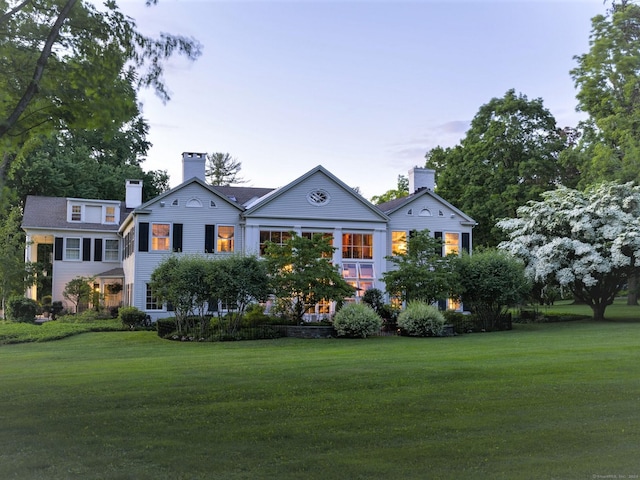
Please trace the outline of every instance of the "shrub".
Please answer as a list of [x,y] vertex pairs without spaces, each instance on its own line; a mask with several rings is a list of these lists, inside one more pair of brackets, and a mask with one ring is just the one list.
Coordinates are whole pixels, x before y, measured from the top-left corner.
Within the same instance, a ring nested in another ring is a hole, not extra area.
[[157,332],[159,337],[164,338],[168,337],[173,334],[177,330],[177,326],[175,318],[165,318],[163,319],[157,319],[156,324]]
[[87,310],[79,314],[70,314],[61,316],[58,320],[59,323],[84,324],[98,322],[112,318],[108,315],[94,310]]
[[473,316],[468,314],[463,314],[463,313],[450,310],[442,312],[445,319],[446,323],[452,325],[456,334],[469,333],[475,331],[476,327],[476,323]]
[[427,304],[421,301],[413,301],[408,304],[406,309],[398,315],[398,325],[407,335],[424,337],[429,336],[438,336],[442,335],[446,321],[442,313],[435,307]]
[[53,301],[51,305],[51,317],[54,321],[56,319],[58,315],[62,313],[64,309],[63,305],[61,301]]
[[245,327],[254,326],[266,323],[269,321],[270,317],[264,313],[264,307],[259,304],[251,304],[245,311],[243,318],[242,325]]
[[38,304],[36,301],[20,296],[13,296],[7,302],[7,316],[9,320],[16,322],[34,323],[38,308]]
[[119,309],[119,317],[123,325],[124,326],[132,329],[136,327],[142,326],[146,324],[146,314],[135,307],[123,307]]
[[370,306],[363,304],[349,304],[342,307],[335,316],[333,324],[336,331],[339,336],[354,337],[360,337],[365,338],[370,335],[378,333],[382,325],[382,319]]

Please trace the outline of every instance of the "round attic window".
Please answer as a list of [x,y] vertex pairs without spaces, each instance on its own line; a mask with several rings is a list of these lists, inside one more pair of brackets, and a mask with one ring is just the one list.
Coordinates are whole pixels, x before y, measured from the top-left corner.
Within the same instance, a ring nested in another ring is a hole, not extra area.
[[307,194],[307,200],[313,205],[320,206],[325,205],[329,202],[330,198],[329,193],[321,189],[317,189],[312,191]]

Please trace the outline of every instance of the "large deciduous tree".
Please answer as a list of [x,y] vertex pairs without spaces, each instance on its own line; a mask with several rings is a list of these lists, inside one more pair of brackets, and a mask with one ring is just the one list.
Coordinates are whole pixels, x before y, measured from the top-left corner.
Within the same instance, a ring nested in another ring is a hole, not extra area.
[[378,196],[374,196],[371,198],[371,202],[377,205],[393,200],[405,197],[409,195],[409,182],[407,177],[403,175],[398,175],[397,181],[397,185],[396,189],[392,189]]
[[631,183],[621,184],[609,182],[580,191],[564,187],[543,193],[543,201],[533,202],[519,208],[517,218],[501,220],[498,224],[508,235],[508,240],[500,244],[501,248],[524,260],[526,266],[525,273],[531,281],[546,284],[557,284],[569,290],[575,299],[590,305],[595,320],[604,320],[605,310],[625,284],[630,275],[637,273],[640,255],[640,188]]
[[568,146],[565,131],[558,128],[554,116],[544,107],[542,99],[529,100],[526,96],[509,89],[502,98],[494,98],[480,108],[460,145],[450,148],[437,147],[426,154],[426,167],[436,169],[436,190],[438,194],[474,218],[479,224],[474,230],[474,245],[495,246],[503,239],[503,233],[494,226],[499,218],[515,215],[516,209],[530,200],[538,200],[541,193],[569,180],[565,170],[558,161],[559,154]]
[[135,116],[138,110],[136,92],[138,88],[152,87],[164,101],[170,98],[163,79],[164,61],[176,52],[194,60],[200,53],[201,48],[198,42],[190,38],[162,33],[158,38],[145,36],[137,30],[135,21],[121,12],[116,1],[107,1],[99,8],[87,0],[40,0],[36,1],[0,0],[0,72],[0,146],[2,153],[0,160],[0,178],[19,149],[33,133],[72,129],[95,129],[124,122]]
[[331,301],[341,301],[353,295],[355,289],[342,278],[336,266],[332,265],[331,258],[334,248],[328,239],[317,233],[311,238],[303,237],[291,231],[291,236],[282,245],[271,242],[267,244],[265,258],[274,294],[277,298],[289,301],[290,313],[297,322],[302,321],[305,312],[322,300]]
[[626,0],[613,3],[607,14],[595,16],[592,20],[589,52],[575,57],[578,65],[570,72],[577,88],[578,109],[588,114],[588,119],[582,123],[584,135],[578,147],[580,157],[581,187],[600,181],[614,180],[623,182],[640,180],[640,6]]

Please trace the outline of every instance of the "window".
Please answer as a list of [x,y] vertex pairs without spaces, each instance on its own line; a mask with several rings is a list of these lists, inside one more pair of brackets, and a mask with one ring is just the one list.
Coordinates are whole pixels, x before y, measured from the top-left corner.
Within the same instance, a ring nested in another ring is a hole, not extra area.
[[431,212],[428,208],[424,208],[419,212],[419,216],[432,216]]
[[218,226],[217,245],[217,252],[234,252],[234,226]]
[[186,207],[191,208],[200,208],[203,206],[201,201],[200,200],[196,198],[191,198],[193,199],[188,200],[186,204]]
[[260,254],[264,256],[266,249],[266,242],[272,242],[281,246],[285,244],[291,237],[291,233],[288,231],[260,231]]
[[375,276],[374,275],[374,265],[371,263],[342,263],[342,275],[346,282],[357,289],[355,295],[359,297],[363,295],[366,290],[373,288]]
[[113,206],[109,206],[105,207],[105,223],[114,223],[116,222],[115,215],[115,207]]
[[177,206],[179,205],[179,201],[180,200],[176,199],[170,204],[173,206]]
[[146,310],[161,310],[162,306],[154,294],[149,284],[146,284]]
[[170,240],[170,224],[152,224],[152,250],[157,251],[165,251],[169,250]]
[[454,254],[458,256],[459,250],[459,233],[449,233],[445,233],[444,251],[444,255]]
[[80,238],[66,238],[65,257],[66,260],[80,260],[80,251],[81,245]]
[[406,232],[402,231],[392,231],[392,238],[391,242],[392,250],[392,255],[398,255],[405,254],[407,249],[407,239]]
[[372,242],[373,244],[372,234],[344,233],[343,235],[342,250],[342,258],[359,259],[373,259],[373,251]]
[[214,200],[210,200],[210,208],[216,208],[216,204]]
[[82,219],[82,209],[81,205],[72,205],[71,210],[71,221],[81,221]]
[[127,258],[134,253],[135,245],[135,227],[131,228],[124,238],[123,255],[123,259]]
[[105,246],[104,261],[118,261],[119,257],[119,240],[111,239],[105,239]]

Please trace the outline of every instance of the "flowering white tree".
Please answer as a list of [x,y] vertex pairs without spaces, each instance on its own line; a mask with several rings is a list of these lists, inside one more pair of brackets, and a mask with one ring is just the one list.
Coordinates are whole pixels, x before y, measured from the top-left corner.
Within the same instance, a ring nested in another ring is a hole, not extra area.
[[517,209],[518,218],[500,220],[497,225],[508,233],[509,240],[501,243],[499,247],[524,260],[526,265],[525,274],[533,281],[543,283],[556,283],[570,290],[577,300],[587,303],[592,308],[594,320],[603,320],[606,307],[612,303],[616,295],[626,282],[629,275],[637,272],[640,255],[640,188],[631,183],[621,184],[610,182],[588,188],[583,192],[563,187],[542,194],[544,200],[530,203]]

